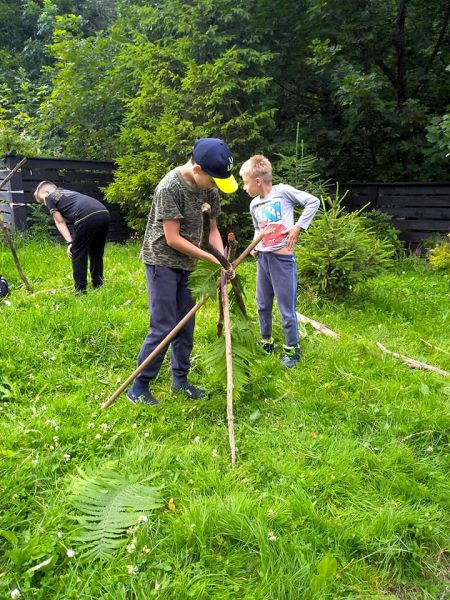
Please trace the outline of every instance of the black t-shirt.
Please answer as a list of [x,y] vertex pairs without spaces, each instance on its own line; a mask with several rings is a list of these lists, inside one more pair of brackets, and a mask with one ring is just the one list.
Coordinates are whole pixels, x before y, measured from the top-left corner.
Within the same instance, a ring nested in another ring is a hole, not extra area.
[[97,212],[108,212],[105,206],[99,201],[89,196],[73,191],[67,190],[59,187],[45,198],[45,204],[51,215],[58,210],[65,220],[70,223],[75,223],[81,219]]

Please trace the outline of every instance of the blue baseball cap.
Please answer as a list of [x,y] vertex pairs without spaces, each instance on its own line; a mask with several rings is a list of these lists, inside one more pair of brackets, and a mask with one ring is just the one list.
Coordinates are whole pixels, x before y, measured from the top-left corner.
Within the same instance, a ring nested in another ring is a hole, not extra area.
[[238,185],[234,177],[231,173],[233,166],[233,157],[230,149],[223,141],[217,138],[201,138],[193,145],[192,156],[194,162],[200,166],[204,172],[211,176],[219,189],[225,193],[233,193],[238,189]]

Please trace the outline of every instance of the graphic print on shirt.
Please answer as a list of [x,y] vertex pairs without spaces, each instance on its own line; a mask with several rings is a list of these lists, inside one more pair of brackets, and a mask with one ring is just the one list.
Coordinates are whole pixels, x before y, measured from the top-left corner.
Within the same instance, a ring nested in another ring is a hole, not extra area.
[[272,247],[278,245],[286,236],[286,229],[282,222],[281,200],[276,200],[271,202],[255,207],[254,212],[255,217],[258,224],[258,228],[261,230],[270,225],[276,225],[274,231],[264,236],[261,243],[265,247]]

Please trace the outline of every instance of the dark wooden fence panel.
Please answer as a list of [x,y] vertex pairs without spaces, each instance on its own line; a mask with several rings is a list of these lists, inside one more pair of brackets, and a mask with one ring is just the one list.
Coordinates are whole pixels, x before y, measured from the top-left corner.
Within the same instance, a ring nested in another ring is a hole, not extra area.
[[351,184],[340,185],[340,192],[348,191],[344,204],[349,210],[357,210],[367,205],[367,210],[376,209],[392,216],[392,225],[400,230],[400,238],[408,245],[415,247],[434,234],[439,233],[444,234],[450,232],[450,184],[440,183],[409,183],[387,184],[382,183],[364,184]]
[[[32,221],[33,211],[31,207],[36,204],[33,194],[39,182],[43,180],[49,180],[61,187],[80,192],[93,197],[103,202],[111,213],[111,221],[109,235],[110,241],[124,241],[129,238],[132,232],[126,224],[123,213],[120,207],[107,203],[104,198],[103,189],[112,181],[115,164],[109,161],[99,161],[35,158],[28,158],[27,162],[8,184],[5,190],[0,193],[0,203],[3,207],[3,218],[13,230],[27,227],[24,223],[14,218],[15,208],[25,205],[28,222]],[[6,170],[0,171],[1,180],[18,163],[21,157],[13,156],[6,156],[5,161]],[[9,218],[5,217],[9,205]],[[59,235],[55,227],[53,235]]]

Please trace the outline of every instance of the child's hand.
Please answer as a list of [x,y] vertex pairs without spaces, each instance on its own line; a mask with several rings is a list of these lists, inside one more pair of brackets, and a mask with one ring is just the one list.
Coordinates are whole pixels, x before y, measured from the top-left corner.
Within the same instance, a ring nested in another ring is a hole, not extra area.
[[253,250],[252,249],[250,253],[253,257],[257,257],[258,254],[258,250],[254,249]]
[[70,243],[69,245],[68,243],[67,250],[67,256],[70,258],[72,258],[71,247],[72,247],[72,243]]
[[288,236],[287,237],[287,242],[286,247],[289,251],[293,251],[297,242],[301,229],[298,225],[294,225],[294,226],[288,229],[284,232],[283,233]]

